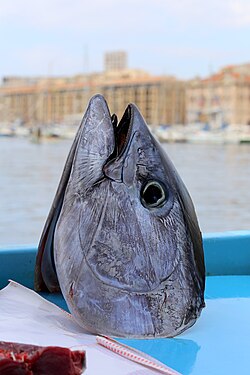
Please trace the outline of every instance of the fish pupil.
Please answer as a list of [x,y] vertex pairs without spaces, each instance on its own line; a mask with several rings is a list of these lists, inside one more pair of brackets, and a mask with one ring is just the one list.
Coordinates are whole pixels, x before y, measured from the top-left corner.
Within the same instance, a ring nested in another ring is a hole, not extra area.
[[142,202],[145,206],[149,208],[162,206],[165,202],[166,198],[165,190],[159,182],[154,182],[150,181],[152,182],[147,183],[142,192]]
[[162,194],[161,190],[156,186],[149,186],[144,194],[144,199],[147,203],[152,204],[156,203],[160,198],[161,198]]

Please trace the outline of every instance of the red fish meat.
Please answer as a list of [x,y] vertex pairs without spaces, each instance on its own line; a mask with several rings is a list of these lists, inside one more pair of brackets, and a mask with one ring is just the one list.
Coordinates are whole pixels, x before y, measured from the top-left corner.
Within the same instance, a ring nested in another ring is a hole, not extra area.
[[60,374],[69,375],[80,375],[86,367],[86,358],[85,351],[77,350],[73,351],[67,348],[55,346],[49,346],[45,347],[25,344],[0,341],[0,375],[56,375]]

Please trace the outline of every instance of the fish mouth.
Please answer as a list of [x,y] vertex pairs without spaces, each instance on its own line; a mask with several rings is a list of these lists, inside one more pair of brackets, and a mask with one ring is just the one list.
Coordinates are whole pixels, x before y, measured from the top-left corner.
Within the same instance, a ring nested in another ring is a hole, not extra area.
[[113,127],[115,144],[114,151],[110,156],[107,161],[107,163],[111,162],[115,159],[118,159],[124,154],[127,147],[131,138],[132,131],[133,125],[133,119],[134,109],[132,104],[129,104],[126,109],[120,121],[118,123],[118,119],[116,114],[111,115],[111,120]]
[[126,159],[129,152],[130,146],[132,145],[135,133],[136,133],[136,120],[135,122],[136,106],[133,104],[129,104],[126,109],[119,123],[116,113],[110,116],[111,129],[113,141],[113,146],[112,151],[104,162],[102,167],[102,171],[103,177],[113,181],[120,182],[120,183],[124,182],[124,164]]
[[119,123],[118,118],[116,114],[111,115],[108,105],[103,95],[97,94],[91,100],[75,140],[77,144],[75,152],[76,156],[71,169],[77,169],[77,154],[81,154],[83,158],[78,157],[78,164],[85,167],[87,163],[95,167],[95,171],[90,171],[84,174],[92,175],[91,181],[93,186],[100,183],[106,178],[118,182],[123,182],[123,165],[133,140],[133,136],[135,132],[136,125],[135,116],[137,108],[133,103],[128,105]]
[[123,115],[123,116],[117,126],[114,126],[114,131],[116,147],[117,157],[122,156],[129,142],[132,131],[133,115],[133,105],[129,104],[126,109]]

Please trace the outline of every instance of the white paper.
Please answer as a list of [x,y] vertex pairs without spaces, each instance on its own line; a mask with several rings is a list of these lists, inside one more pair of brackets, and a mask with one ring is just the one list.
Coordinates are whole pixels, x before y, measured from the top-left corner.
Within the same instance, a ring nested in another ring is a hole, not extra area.
[[33,291],[17,283],[11,281],[8,286],[0,291],[0,341],[4,341],[17,342],[45,346],[52,345],[61,346],[86,350],[87,369],[83,374],[90,375],[105,374],[114,375],[144,375],[157,374],[158,372],[147,368],[139,364],[130,361],[104,348],[96,343],[96,337],[87,333],[73,320],[72,316],[52,303],[43,298]]

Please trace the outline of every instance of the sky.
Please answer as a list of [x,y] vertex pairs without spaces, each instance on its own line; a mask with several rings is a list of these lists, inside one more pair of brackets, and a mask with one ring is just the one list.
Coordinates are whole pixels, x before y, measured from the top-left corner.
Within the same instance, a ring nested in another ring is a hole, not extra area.
[[80,0],[0,0],[0,77],[11,75],[33,76],[38,75],[72,75],[80,73],[98,72],[103,70],[103,56],[106,51],[126,50],[128,57],[128,67],[143,69],[155,75],[174,75],[179,78],[189,79],[198,76],[205,76],[227,65],[250,62],[250,0],[124,0]]

